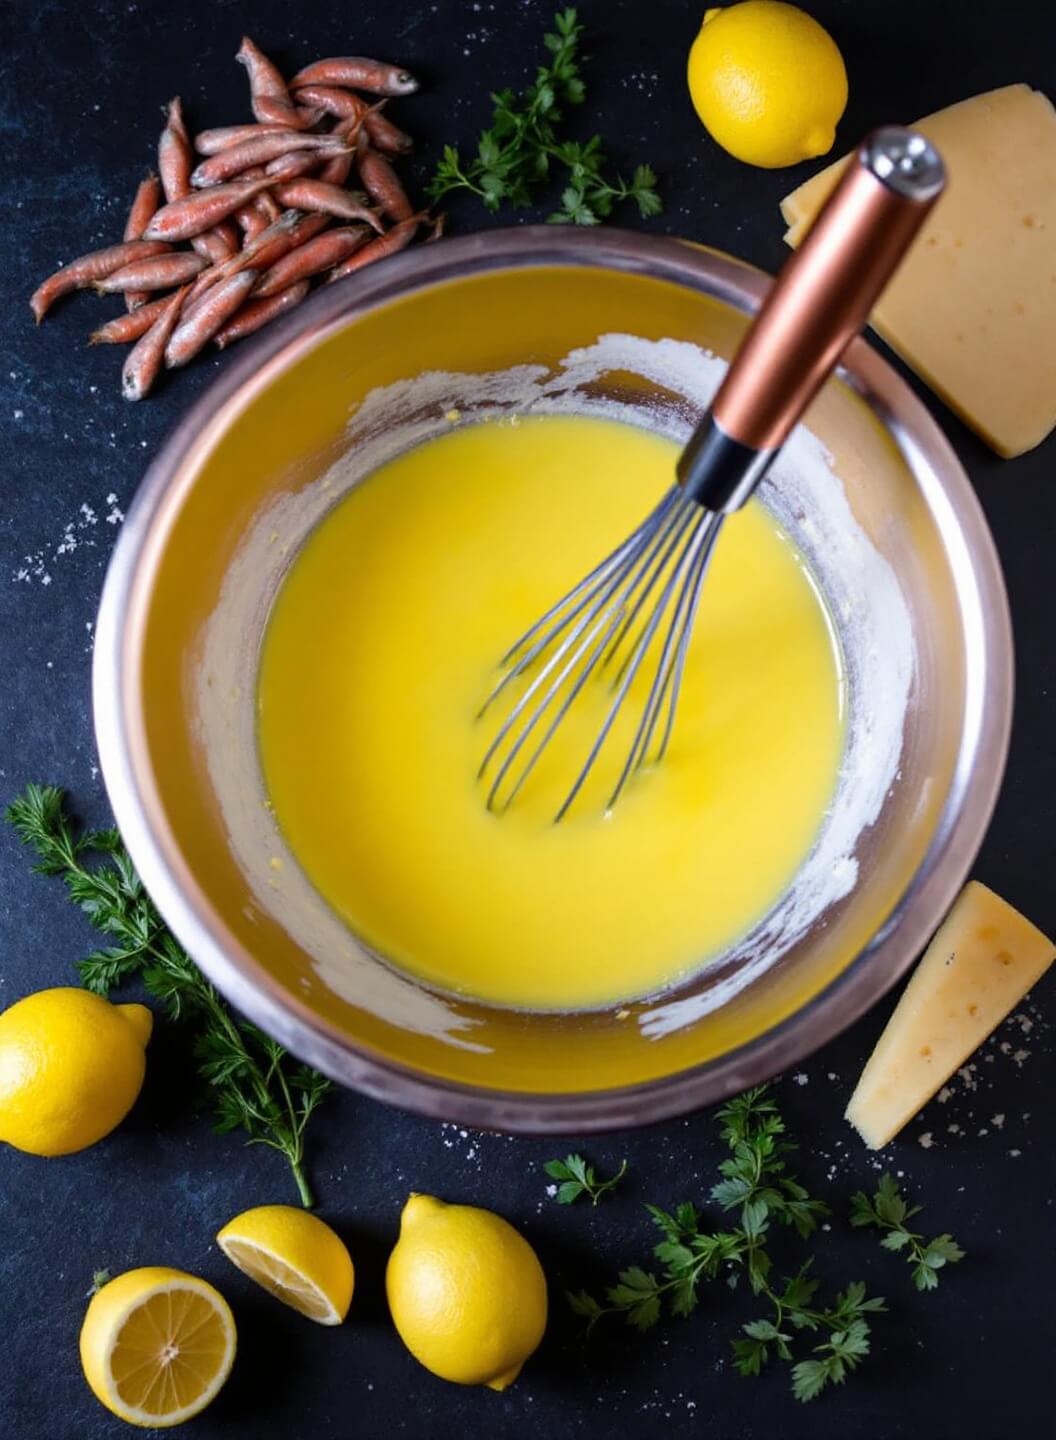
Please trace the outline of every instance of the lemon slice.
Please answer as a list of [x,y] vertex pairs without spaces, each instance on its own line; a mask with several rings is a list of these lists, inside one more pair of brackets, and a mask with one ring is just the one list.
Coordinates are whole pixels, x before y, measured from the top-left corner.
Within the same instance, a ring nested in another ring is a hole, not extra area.
[[103,1286],[89,1304],[80,1335],[81,1361],[87,1381],[101,1403],[123,1420],[138,1426],[163,1428],[178,1425],[202,1411],[217,1395],[229,1375],[236,1351],[236,1329],[231,1311],[223,1297],[209,1283],[177,1270],[164,1267],[146,1267],[127,1272]]
[[281,1301],[320,1325],[340,1325],[348,1312],[354,1285],[354,1268],[349,1252],[340,1237],[321,1219],[301,1209],[280,1205],[256,1207],[239,1215],[220,1231],[216,1239],[224,1254],[249,1277]]

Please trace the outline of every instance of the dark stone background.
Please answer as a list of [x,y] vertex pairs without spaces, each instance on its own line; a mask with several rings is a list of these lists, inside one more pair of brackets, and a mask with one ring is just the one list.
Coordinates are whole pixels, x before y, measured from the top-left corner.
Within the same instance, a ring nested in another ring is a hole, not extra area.
[[[888,1007],[879,1009],[778,1086],[781,1102],[802,1144],[801,1173],[837,1212],[818,1270],[834,1286],[860,1275],[890,1299],[891,1314],[877,1320],[874,1354],[851,1384],[802,1410],[790,1398],[784,1373],[745,1382],[730,1371],[727,1338],[750,1310],[722,1289],[707,1295],[697,1315],[641,1339],[614,1327],[585,1351],[560,1299],[563,1287],[602,1283],[618,1264],[643,1258],[652,1239],[639,1202],[703,1198],[721,1152],[708,1114],[582,1146],[606,1170],[628,1156],[631,1177],[603,1209],[560,1209],[547,1198],[541,1166],[562,1144],[466,1134],[342,1094],[313,1124],[312,1167],[324,1213],[350,1242],[359,1274],[352,1320],[344,1329],[323,1332],[275,1304],[230,1268],[211,1243],[217,1227],[246,1205],[295,1198],[279,1158],[217,1135],[193,1112],[182,1043],[163,1027],[151,1047],[148,1085],[130,1120],[107,1142],[81,1156],[47,1163],[4,1149],[0,1163],[0,1429],[9,1440],[100,1440],[129,1433],[88,1394],[77,1363],[76,1337],[93,1269],[165,1262],[195,1270],[221,1285],[238,1313],[240,1356],[224,1396],[185,1434],[234,1440],[348,1440],[354,1436],[669,1434],[862,1440],[1039,1433],[1047,1404],[1056,1262],[1052,1202],[1056,1179],[1051,974],[1023,1013],[979,1058],[975,1085],[928,1109],[884,1158],[927,1206],[924,1225],[954,1232],[971,1254],[933,1296],[916,1296],[900,1263],[843,1222],[848,1196],[878,1170],[841,1120],[842,1107]],[[209,357],[139,407],[119,399],[119,354],[83,342],[107,306],[79,296],[34,330],[25,299],[56,263],[119,237],[131,191],[152,156],[164,101],[181,91],[194,129],[245,118],[245,77],[231,61],[245,27],[288,70],[324,54],[364,51],[404,62],[423,77],[423,93],[392,110],[422,141],[415,177],[425,176],[445,140],[470,144],[490,113],[486,92],[529,74],[551,6],[534,0],[402,0],[133,3],[18,0],[5,6],[0,70],[6,354],[0,373],[0,644],[0,796],[10,798],[29,777],[68,786],[82,815],[106,815],[92,744],[88,691],[93,619],[110,546],[148,456],[225,359]],[[810,171],[751,171],[720,153],[697,126],[683,83],[685,56],[704,7],[679,0],[581,0],[591,37],[589,123],[610,137],[620,163],[647,158],[662,172],[665,213],[651,224],[777,268],[783,256],[777,199]],[[508,1393],[461,1389],[434,1380],[405,1353],[386,1320],[381,1276],[402,1201],[411,1186],[502,1210],[537,1244],[553,1286],[552,1322],[543,1349]],[[1049,693],[1056,677],[1051,640],[1056,441],[1013,463],[999,461],[925,393],[973,476],[1005,562],[1017,631],[1019,692],[1009,777],[975,872],[1051,931],[1056,927],[1056,758]],[[837,140],[842,150],[873,122],[913,118],[980,90],[1023,79],[1056,95],[1056,21],[1038,0],[811,0],[847,56],[852,97]],[[34,877],[9,833],[0,836],[0,1005],[45,985],[67,983],[91,937],[53,882]],[[473,201],[449,207],[457,231],[488,223]]]

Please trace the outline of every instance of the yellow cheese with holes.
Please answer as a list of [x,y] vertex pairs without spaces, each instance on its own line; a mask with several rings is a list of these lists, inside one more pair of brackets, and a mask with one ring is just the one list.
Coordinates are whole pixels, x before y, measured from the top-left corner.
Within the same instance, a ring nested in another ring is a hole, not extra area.
[[[1056,425],[1056,111],[1046,95],[1018,83],[965,100],[921,120],[917,126],[940,150],[948,168],[949,184],[901,268],[871,314],[872,326],[969,425],[1003,456],[1015,456],[1038,445]],[[826,168],[783,200],[780,208],[789,228],[784,238],[792,248],[800,242],[847,163],[845,158]]]
[[898,1133],[1008,1015],[1056,958],[1054,943],[1010,905],[979,882],[969,882],[926,951],[868,1061],[845,1114],[873,1150],[882,1147]]

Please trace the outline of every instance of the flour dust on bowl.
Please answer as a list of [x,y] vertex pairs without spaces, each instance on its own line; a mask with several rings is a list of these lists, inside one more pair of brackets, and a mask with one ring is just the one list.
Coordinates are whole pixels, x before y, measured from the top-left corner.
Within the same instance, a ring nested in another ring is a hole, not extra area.
[[[531,959],[488,892],[473,896],[472,866],[430,865],[448,832],[400,856],[388,814],[364,806],[356,831],[339,806],[296,809],[299,772],[274,759],[300,730],[310,786],[327,782],[326,747],[400,677],[362,638],[371,628],[356,616],[352,662],[343,673],[331,628],[321,657],[338,691],[311,686],[310,628],[294,624],[298,585],[310,599],[312,572],[360,535],[353,589],[365,608],[402,601],[370,554],[396,554],[383,500],[395,476],[418,501],[399,520],[427,560],[428,486],[412,473],[432,451],[599,426],[642,471],[675,451],[708,403],[769,281],[739,262],[672,240],[527,227],[426,246],[322,293],[225,372],[169,440],[145,480],[117,547],[104,592],[95,657],[95,710],[103,767],[117,819],[144,880],[182,942],[231,1001],[305,1059],[344,1083],[429,1114],[499,1129],[580,1132],[661,1118],[717,1099],[795,1062],[859,1015],[911,964],[966,876],[991,812],[1006,755],[1011,702],[1011,636],[1002,579],[980,510],[950,447],[905,384],[860,340],[810,409],[742,522],[758,533],[715,557],[714,627],[747,553],[777,545],[803,589],[775,564],[804,613],[816,616],[814,662],[830,679],[808,693],[775,676],[773,712],[755,738],[765,776],[768,733],[816,766],[810,800],[796,813],[775,800],[775,849],[735,857],[757,889],[736,914],[716,903],[726,857],[698,832],[678,858],[679,886],[648,924],[652,860],[636,900],[615,906],[643,961],[590,986],[619,937],[585,924],[542,988],[488,984]],[[642,776],[620,804],[666,827],[659,797],[678,769]],[[811,727],[793,709],[825,691],[829,745],[793,749]],[[420,955],[438,929],[455,959],[478,948],[488,967],[459,974]],[[470,477],[453,535],[493,524]],[[461,805],[485,806],[474,775],[442,753]],[[590,538],[566,503],[563,537],[543,569]],[[502,841],[534,823],[526,811],[485,818]],[[489,677],[475,650],[458,682],[483,698]],[[615,478],[612,519],[625,524],[635,497]],[[365,919],[342,886],[350,870],[375,910]],[[580,949],[586,961],[571,987],[553,989]],[[377,746],[389,738],[369,725],[357,737]],[[554,911],[568,915],[572,892],[560,891]],[[473,470],[468,451],[444,475]],[[557,841],[572,847],[583,816]],[[312,751],[320,718],[332,732]],[[452,852],[465,837],[449,820]]]

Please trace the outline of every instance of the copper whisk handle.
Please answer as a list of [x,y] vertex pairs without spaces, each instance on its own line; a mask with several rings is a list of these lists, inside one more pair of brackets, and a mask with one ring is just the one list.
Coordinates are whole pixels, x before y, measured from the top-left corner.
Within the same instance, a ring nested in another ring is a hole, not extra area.
[[869,312],[907,250],[945,185],[945,168],[937,151],[923,135],[897,125],[876,129],[862,142],[799,250],[785,264],[727,372],[709,412],[687,446],[679,465],[679,480],[709,510],[728,513],[743,504],[848,345],[865,325]]

